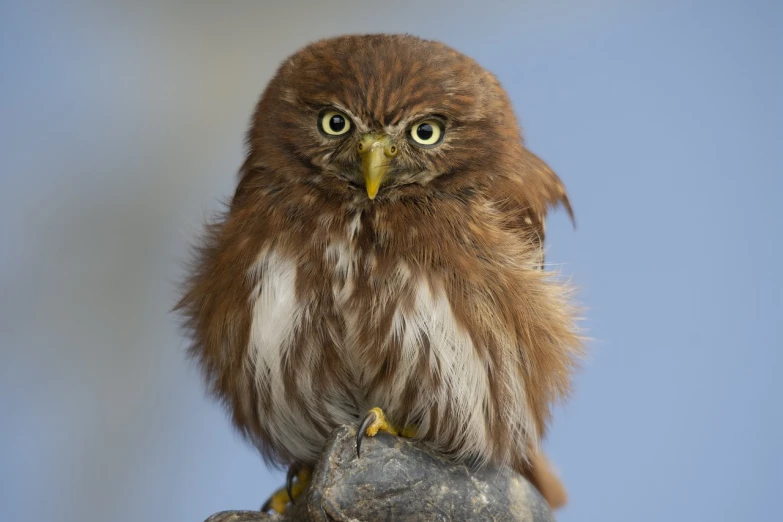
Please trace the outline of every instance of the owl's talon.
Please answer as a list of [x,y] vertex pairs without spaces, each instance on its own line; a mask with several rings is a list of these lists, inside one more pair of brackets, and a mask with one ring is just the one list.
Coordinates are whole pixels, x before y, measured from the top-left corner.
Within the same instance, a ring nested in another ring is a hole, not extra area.
[[287,505],[292,500],[285,488],[280,488],[271,495],[263,505],[261,508],[261,512],[268,512],[270,509],[280,514],[284,513]]
[[[271,509],[280,514],[284,513],[288,504],[294,502],[308,486],[311,478],[311,470],[307,467],[294,464],[289,467],[286,479],[286,486],[277,490],[264,504],[260,510],[265,513]],[[293,481],[296,477],[296,482]]]
[[357,457],[360,457],[361,444],[365,436],[374,437],[380,430],[395,436],[410,437],[414,437],[416,432],[414,428],[407,428],[401,431],[393,426],[387,419],[382,409],[378,407],[369,410],[359,427],[356,435]]
[[298,464],[292,464],[289,468],[287,472],[286,481],[286,491],[290,499],[294,499],[293,490],[293,485],[296,474],[299,470]]
[[357,458],[361,457],[360,456],[362,441],[366,433],[369,429],[370,425],[376,422],[377,418],[376,413],[372,410],[370,410],[365,417],[358,428],[356,436]]

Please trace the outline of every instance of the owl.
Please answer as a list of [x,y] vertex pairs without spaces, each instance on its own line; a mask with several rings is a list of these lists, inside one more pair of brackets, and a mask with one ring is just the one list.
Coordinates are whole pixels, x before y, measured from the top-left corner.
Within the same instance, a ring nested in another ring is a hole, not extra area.
[[565,502],[565,492],[539,449],[555,401],[565,397],[582,346],[568,286],[542,266],[546,211],[561,204],[572,214],[564,186],[550,168],[525,147],[508,97],[496,78],[470,58],[440,43],[406,35],[360,35],[326,39],[306,46],[283,63],[265,90],[253,114],[237,188],[224,214],[208,226],[196,254],[178,306],[193,342],[189,350],[203,370],[210,391],[226,406],[236,427],[270,463],[290,467],[289,486],[273,496],[271,506],[279,511],[303,488],[331,430],[345,423],[358,425],[357,446],[380,430],[417,439],[453,460],[475,466],[493,464],[526,475],[554,507]]

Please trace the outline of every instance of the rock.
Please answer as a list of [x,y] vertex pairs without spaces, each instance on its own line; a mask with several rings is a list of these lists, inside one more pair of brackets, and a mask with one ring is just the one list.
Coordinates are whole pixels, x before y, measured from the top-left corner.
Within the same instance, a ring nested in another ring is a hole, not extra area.
[[227,511],[217,513],[208,518],[205,522],[252,522],[275,521],[279,521],[286,522],[293,519],[286,518],[275,514],[262,513],[258,511]]
[[343,426],[336,429],[327,443],[322,458],[314,472],[310,487],[284,516],[244,511],[226,511],[212,516],[206,522],[227,522],[298,521],[309,522],[398,520],[405,521],[449,521],[486,520],[500,522],[553,522],[554,518],[546,503],[533,486],[523,476],[488,466],[476,471],[462,465],[449,462],[428,449],[424,444],[382,433],[363,441],[361,458],[356,456],[356,427]]

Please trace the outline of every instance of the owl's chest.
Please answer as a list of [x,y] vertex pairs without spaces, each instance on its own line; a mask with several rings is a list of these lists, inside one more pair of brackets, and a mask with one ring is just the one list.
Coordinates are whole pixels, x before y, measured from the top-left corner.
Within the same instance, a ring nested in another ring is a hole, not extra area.
[[338,224],[326,219],[314,223],[298,249],[286,253],[270,249],[252,273],[261,275],[253,295],[253,329],[265,352],[284,355],[302,350],[322,351],[328,347],[339,354],[345,367],[357,382],[366,383],[382,368],[391,365],[413,369],[425,349],[428,355],[462,353],[470,343],[468,334],[459,324],[441,277],[444,266],[427,265],[427,249],[434,247],[431,240],[416,241],[421,235],[411,226],[392,231],[386,225],[390,218],[382,214],[358,211],[345,213]]
[[400,303],[406,284],[411,276],[409,267],[412,261],[391,244],[390,237],[377,227],[372,217],[357,211],[349,216],[344,226],[326,235],[321,249],[315,249],[314,253],[322,267],[323,278],[317,282],[323,295],[325,308],[331,308],[341,320],[342,345],[351,344],[361,333],[365,338],[369,332],[374,337],[382,333],[379,329],[388,328],[381,319],[395,309]]
[[[402,415],[412,397],[426,398],[417,414],[423,415],[438,393],[443,393],[442,401],[458,401],[466,411],[481,411],[488,387],[479,350],[463,317],[457,313],[445,277],[458,270],[435,257],[432,241],[413,248],[415,241],[406,242],[374,224],[371,216],[349,215],[340,228],[332,226],[327,231],[314,228],[311,237],[296,250],[287,252],[271,249],[263,255],[252,273],[260,276],[252,294],[252,319],[250,352],[258,375],[263,375],[284,393],[286,361],[301,361],[295,377],[307,397],[324,401],[325,408],[350,402],[356,414],[372,406],[381,406],[393,415]],[[327,375],[333,375],[327,391],[316,392],[310,383],[319,383]],[[430,386],[432,391],[421,394],[422,386]]]

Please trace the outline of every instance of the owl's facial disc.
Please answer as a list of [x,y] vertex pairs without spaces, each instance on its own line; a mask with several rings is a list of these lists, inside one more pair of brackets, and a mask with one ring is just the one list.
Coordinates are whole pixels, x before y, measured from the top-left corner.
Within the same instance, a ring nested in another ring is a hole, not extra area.
[[365,185],[369,199],[373,200],[376,196],[380,186],[383,182],[390,165],[393,159],[398,153],[399,149],[389,136],[384,134],[375,134],[369,133],[363,135],[357,147],[360,156],[362,160],[362,168]]

